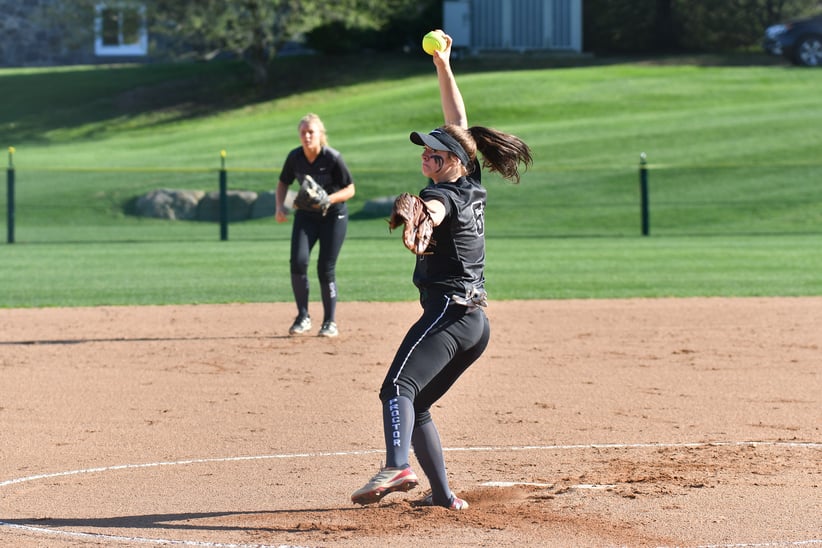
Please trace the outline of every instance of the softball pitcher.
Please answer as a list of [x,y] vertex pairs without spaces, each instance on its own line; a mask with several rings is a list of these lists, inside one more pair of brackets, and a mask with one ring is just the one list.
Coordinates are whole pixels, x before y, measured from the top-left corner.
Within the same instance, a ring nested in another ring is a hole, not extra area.
[[[419,484],[418,477],[408,464],[411,447],[431,486],[431,494],[423,503],[459,510],[468,509],[468,503],[455,495],[449,488],[440,437],[431,416],[431,408],[481,355],[488,344],[491,329],[483,308],[487,304],[484,284],[486,191],[482,184],[477,150],[483,155],[482,166],[514,182],[519,183],[519,165],[530,166],[532,161],[530,148],[516,136],[481,126],[469,127],[464,103],[450,64],[452,37],[446,36],[446,49],[433,52],[445,125],[428,133],[412,132],[411,142],[422,147],[421,171],[430,181],[417,197],[402,202],[397,200],[392,220],[399,214],[405,221],[403,242],[417,254],[413,280],[419,291],[423,314],[410,328],[398,349],[379,392],[382,408],[386,458],[385,466],[365,485],[352,494],[352,502],[364,505],[377,502],[390,492],[410,490]],[[396,211],[408,208],[420,209],[422,215]]]

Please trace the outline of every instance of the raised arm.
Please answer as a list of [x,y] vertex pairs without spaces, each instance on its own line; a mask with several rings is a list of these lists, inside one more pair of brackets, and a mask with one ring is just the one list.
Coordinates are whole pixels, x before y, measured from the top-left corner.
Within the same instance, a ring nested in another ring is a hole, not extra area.
[[446,47],[443,51],[434,51],[433,56],[433,61],[436,66],[441,98],[441,102],[445,124],[452,124],[467,128],[468,124],[467,115],[462,95],[459,89],[450,64],[451,49],[453,41],[450,36],[445,35]]

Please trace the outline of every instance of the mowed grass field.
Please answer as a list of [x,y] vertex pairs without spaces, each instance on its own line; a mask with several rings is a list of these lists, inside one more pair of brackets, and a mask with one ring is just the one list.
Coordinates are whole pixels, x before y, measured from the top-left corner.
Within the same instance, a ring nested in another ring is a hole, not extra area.
[[[286,153],[298,145],[296,123],[307,112],[317,112],[326,122],[331,146],[342,151],[356,179],[357,195],[349,204],[352,218],[337,272],[341,301],[414,300],[410,279],[414,261],[382,219],[362,213],[367,200],[422,188],[418,149],[407,140],[410,130],[429,130],[442,122],[433,65],[423,56],[376,56],[344,58],[286,58],[275,63],[274,85],[263,91],[252,88],[243,65],[228,63],[0,70],[0,127],[16,173],[15,244],[0,244],[0,307],[19,307],[291,301],[288,254],[291,225],[264,219],[230,224],[228,241],[220,241],[217,224],[138,219],[125,213],[125,203],[157,187],[217,191],[221,151],[225,149],[230,189],[273,190]],[[707,66],[699,59],[609,62],[571,66],[551,58],[463,59],[454,64],[472,124],[493,126],[519,135],[532,147],[535,161],[518,186],[489,175],[487,286],[493,299],[535,299],[718,296],[797,296],[822,294],[822,109],[818,96],[822,72],[767,62]],[[650,236],[640,234],[639,159],[647,154],[650,192]],[[8,203],[5,191],[0,198],[4,222]]]

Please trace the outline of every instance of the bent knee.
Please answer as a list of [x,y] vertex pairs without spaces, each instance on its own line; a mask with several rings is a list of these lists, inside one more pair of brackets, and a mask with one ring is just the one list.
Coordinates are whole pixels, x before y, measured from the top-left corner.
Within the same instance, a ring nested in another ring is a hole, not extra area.
[[384,402],[394,397],[401,396],[407,397],[409,399],[413,402],[416,398],[418,391],[414,384],[399,378],[397,381],[386,380],[383,384],[379,393],[380,400]]

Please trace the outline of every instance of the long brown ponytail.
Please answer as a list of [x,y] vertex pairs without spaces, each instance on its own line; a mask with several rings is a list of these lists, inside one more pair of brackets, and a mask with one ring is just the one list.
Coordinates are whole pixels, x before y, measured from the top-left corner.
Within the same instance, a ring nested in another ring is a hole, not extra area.
[[473,126],[467,129],[454,125],[443,125],[443,129],[455,138],[462,146],[472,161],[476,158],[477,150],[482,154],[482,167],[497,173],[516,184],[520,182],[519,164],[523,164],[526,170],[533,164],[530,147],[517,136],[491,128],[480,126]]

